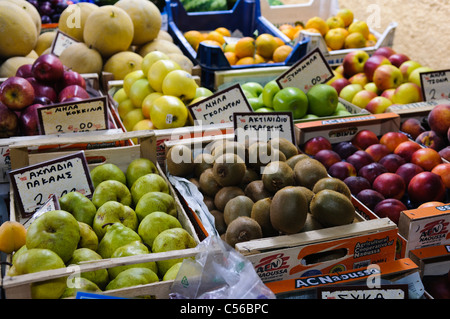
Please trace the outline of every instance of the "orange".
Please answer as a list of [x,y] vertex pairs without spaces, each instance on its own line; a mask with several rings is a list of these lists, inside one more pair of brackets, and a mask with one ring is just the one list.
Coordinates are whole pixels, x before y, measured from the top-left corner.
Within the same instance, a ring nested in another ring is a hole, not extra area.
[[280,46],[285,44],[285,43],[282,39],[278,37],[274,37],[277,42],[277,46]]
[[306,29],[313,28],[319,31],[323,37],[327,32],[328,32],[329,28],[325,20],[317,16],[314,17],[309,19],[306,24],[305,27]]
[[235,52],[235,45],[237,44],[233,43],[226,43],[224,47],[224,52]]
[[235,53],[239,60],[240,59],[244,57],[253,57],[255,52],[255,40],[251,37],[246,36],[240,39],[236,42],[235,49]]
[[285,45],[280,46],[276,49],[275,50],[273,54],[273,61],[276,62],[281,62],[285,61],[288,56],[289,56],[293,49],[291,46],[285,44]]
[[346,37],[342,32],[337,29],[330,29],[325,36],[325,41],[330,50],[339,50],[343,48]]
[[371,47],[376,45],[376,41],[371,40],[367,40],[366,43],[366,47]]
[[214,30],[222,34],[223,36],[230,37],[231,35],[230,31],[227,28],[223,27],[219,27]]
[[297,31],[294,27],[290,28],[287,28],[280,30],[282,33],[286,35],[289,39],[293,40],[294,38],[294,36]]
[[286,29],[293,29],[294,27],[294,26],[287,23],[281,25],[277,28],[281,31],[285,30]]
[[334,17],[330,17],[326,20],[327,26],[328,24],[329,29],[340,28],[344,28],[345,26],[345,24],[342,18],[337,16],[332,16]]
[[343,8],[339,10],[338,11],[336,15],[336,16],[340,17],[344,21],[345,27],[347,27],[353,22],[354,16],[353,12],[349,9],[345,8]]
[[350,34],[349,33],[347,29],[343,28],[336,28],[335,30],[339,31],[340,32],[346,37]]
[[9,254],[20,249],[20,248],[26,244],[26,235],[27,231],[25,227],[21,223],[14,221],[5,221],[0,227],[0,251],[5,252],[3,253]]
[[266,61],[266,59],[260,55],[259,54],[255,54],[254,59],[254,64],[256,64],[265,63]]
[[275,49],[278,47],[278,43],[275,39],[273,35],[266,33],[262,33],[257,37],[255,41],[256,49],[256,53],[265,58],[271,58]]
[[213,40],[219,42],[220,44],[224,44],[225,42],[224,36],[219,32],[217,31],[211,31],[207,34],[206,39],[207,40]]
[[248,57],[244,57],[240,59],[236,62],[236,65],[245,65],[254,64],[255,60],[253,57],[247,56]]
[[362,48],[366,46],[366,40],[364,36],[361,33],[357,32],[353,32],[355,33],[350,33],[345,39],[345,41],[344,48],[348,49],[349,48]]
[[369,28],[366,22],[364,21],[354,21],[348,28],[348,30],[350,34],[356,32],[362,33],[361,34],[365,37],[363,38],[368,39],[370,32]]
[[235,65],[238,60],[235,53],[230,51],[226,51],[225,53],[224,51],[224,54],[230,64],[231,65]]
[[191,30],[184,33],[184,36],[190,45],[196,50],[197,50],[199,42],[203,40],[203,36],[202,33],[196,30]]
[[316,33],[321,34],[320,31],[315,28],[308,28],[304,30],[304,31],[312,33]]
[[200,42],[208,45],[218,46],[223,50],[221,43],[218,42],[214,40],[212,40],[206,39],[208,40],[203,40]]

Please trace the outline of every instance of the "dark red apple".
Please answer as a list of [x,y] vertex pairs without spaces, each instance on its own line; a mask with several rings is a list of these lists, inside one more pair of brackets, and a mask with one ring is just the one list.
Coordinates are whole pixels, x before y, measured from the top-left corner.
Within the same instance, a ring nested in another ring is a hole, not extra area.
[[372,185],[372,188],[383,195],[386,198],[394,198],[400,200],[405,193],[406,189],[406,185],[403,179],[400,175],[393,173],[384,173],[376,177]]
[[398,225],[401,212],[407,209],[406,205],[401,201],[397,199],[391,198],[386,198],[377,204],[373,210],[375,214],[381,218],[387,217],[393,222]]
[[15,77],[16,76],[25,78],[29,77],[32,77],[32,64],[23,64],[25,65],[21,65],[16,71]]
[[400,67],[402,63],[407,61],[411,59],[406,55],[402,53],[395,53],[391,55],[388,58],[392,65],[396,66],[398,68]]
[[35,99],[34,99],[32,104],[39,104],[46,105],[53,104],[53,103],[49,98],[44,96],[39,96],[41,97],[35,97]]
[[392,55],[396,53],[391,47],[380,47],[375,51],[373,55],[382,55],[388,58]]
[[371,145],[365,149],[365,153],[366,151],[373,159],[376,162],[380,161],[382,158],[391,153],[389,149],[388,149],[386,145],[378,143]]
[[409,134],[414,141],[421,133],[422,133],[426,131],[421,122],[421,121],[416,118],[407,118],[401,125],[400,130],[405,133]]
[[66,87],[59,92],[58,98],[59,102],[63,102],[70,98],[74,97],[78,97],[83,99],[87,99],[90,98],[90,97],[88,93],[85,89],[78,85],[71,85]]
[[332,82],[330,85],[335,88],[338,94],[339,94],[342,89],[346,86],[350,84],[351,84],[349,80],[345,78],[339,78]]
[[5,80],[0,86],[0,101],[9,108],[14,111],[20,111],[31,104],[33,102],[35,95],[33,86],[26,79],[21,77],[13,76]]
[[62,80],[64,72],[64,66],[58,57],[52,54],[43,54],[37,58],[34,62],[32,67],[32,71],[33,75],[37,80],[51,83],[55,83],[57,81]]
[[328,149],[323,149],[316,153],[314,157],[317,160],[322,163],[325,167],[327,169],[333,164],[342,160],[338,153],[332,150]]
[[346,178],[350,176],[356,176],[357,174],[355,167],[351,164],[347,162],[342,161],[334,164],[329,167],[328,171],[329,175],[333,177],[337,178],[343,181]]
[[366,178],[359,176],[350,176],[346,178],[345,177],[344,182],[348,187],[353,195],[355,196],[361,191],[365,189],[371,189],[371,184]]
[[376,177],[384,173],[388,172],[386,168],[382,164],[375,162],[368,164],[360,168],[358,172],[358,175],[363,177],[369,181],[372,184]]
[[39,122],[38,113],[37,109],[43,106],[40,104],[34,104],[29,106],[24,110],[22,111],[19,117],[20,128],[22,135],[31,136],[38,135],[40,134],[39,129]]
[[422,133],[415,139],[416,142],[421,144],[426,147],[431,148],[437,151],[439,151],[446,146],[446,142],[443,136],[442,136],[438,134],[434,131],[433,130],[429,130]]
[[327,149],[331,150],[332,148],[330,141],[326,138],[322,136],[317,136],[312,138],[305,142],[304,147],[304,151],[306,154],[314,156],[315,154],[321,150],[326,149]]
[[383,165],[387,170],[388,172],[395,173],[400,166],[406,163],[405,159],[402,157],[396,154],[390,154],[387,155],[380,159],[379,163]]
[[438,201],[442,202],[445,198],[446,193],[446,189],[444,183],[439,175],[438,175],[431,172],[425,171],[414,176],[411,180],[408,186],[408,193],[410,201],[414,204],[419,205],[426,202],[433,201]]
[[362,203],[366,206],[372,211],[373,211],[376,205],[380,202],[386,198],[383,195],[376,191],[372,189],[364,189],[356,195],[356,198]]
[[78,85],[86,89],[86,84],[85,80],[81,75],[81,74],[75,71],[71,70],[65,70],[63,75],[63,79],[61,88],[63,88],[72,85]]
[[370,154],[362,150],[358,150],[347,158],[346,161],[351,164],[352,164],[358,173],[359,169],[366,165],[371,163],[375,161],[374,160]]
[[369,130],[364,129],[360,131],[352,138],[351,142],[357,147],[363,150],[364,150],[368,147],[373,144],[379,143],[379,139],[375,133]]
[[450,125],[450,104],[440,104],[433,107],[433,108],[429,113],[427,118],[430,129],[443,136],[447,135]]
[[0,138],[7,138],[18,135],[19,131],[18,118],[17,113],[12,110],[2,103],[0,101]]
[[34,89],[35,95],[35,97],[46,97],[53,103],[57,102],[58,97],[57,94],[56,90],[52,86],[42,83],[43,82],[34,81],[29,78],[28,79],[29,81],[32,85]]
[[443,158],[448,161],[450,161],[450,146],[448,146],[439,151],[439,155]]
[[343,159],[345,160],[346,158],[354,153],[359,149],[349,141],[344,141],[338,143],[333,146],[333,150]]
[[395,173],[402,177],[406,185],[407,186],[408,186],[411,179],[416,175],[424,171],[421,167],[415,164],[411,163],[405,163],[399,167]]

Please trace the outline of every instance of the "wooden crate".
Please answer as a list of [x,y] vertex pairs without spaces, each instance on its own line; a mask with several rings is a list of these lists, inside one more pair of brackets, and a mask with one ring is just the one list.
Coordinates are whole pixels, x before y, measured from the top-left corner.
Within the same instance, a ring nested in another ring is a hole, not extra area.
[[[125,140],[139,138],[139,144],[135,145],[88,150],[84,150],[90,170],[103,163],[114,163],[124,170],[132,160],[141,157],[150,159],[156,164],[160,174],[165,178],[170,190],[170,194],[174,196],[178,214],[178,218],[183,227],[193,236],[197,243],[201,242],[176,193],[157,163],[155,151],[151,146],[152,131],[139,131],[122,133],[112,136],[108,135],[108,140]],[[74,271],[68,268],[45,271],[37,273],[11,277],[7,276],[3,279],[3,288],[5,292],[6,298],[31,298],[31,283],[50,279],[69,276]],[[198,251],[194,248],[161,253],[155,253],[147,255],[105,259],[80,265],[76,270],[83,272],[123,265],[185,257],[193,257]],[[40,152],[36,153],[28,151],[31,146],[28,142],[18,142],[10,146],[11,161],[12,169],[19,168],[72,153],[75,151]],[[167,298],[172,281],[159,282],[141,286],[104,292],[101,294],[125,297],[136,297],[144,295],[153,295],[159,298]],[[64,144],[75,139],[81,143],[98,142],[106,138],[101,135],[88,136],[80,134],[75,137],[69,138],[63,135],[58,138],[45,138],[34,141],[32,146]],[[26,221],[18,215],[15,205],[14,194],[11,190],[10,220]],[[101,163],[98,159],[102,159]]]

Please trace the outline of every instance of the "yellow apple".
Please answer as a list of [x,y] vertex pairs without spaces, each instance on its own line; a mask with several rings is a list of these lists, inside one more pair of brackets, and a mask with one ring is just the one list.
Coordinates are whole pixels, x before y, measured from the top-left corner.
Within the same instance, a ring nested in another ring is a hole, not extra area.
[[163,94],[159,92],[155,92],[151,93],[145,97],[142,103],[142,112],[145,118],[150,118],[150,110],[153,104],[153,101],[157,98],[162,96]]
[[122,87],[114,93],[113,97],[114,101],[115,101],[119,104],[123,101],[127,99],[128,97],[125,91]]
[[192,100],[196,95],[196,91],[198,86],[195,80],[192,75],[188,72],[184,70],[175,70],[168,73],[165,77],[162,84],[162,93],[166,95],[178,96],[181,100],[186,101]]
[[123,82],[123,88],[127,96],[128,94],[129,96],[130,89],[132,85],[136,80],[146,78],[142,70],[136,70],[129,73],[124,77]]
[[134,82],[131,87],[128,95],[134,106],[140,108],[142,107],[142,103],[146,96],[154,92],[154,91],[150,85],[148,80],[145,78],[141,79],[139,79]]
[[153,105],[150,111],[150,117],[154,125],[158,129],[163,129],[180,127],[184,126],[188,117],[188,111],[185,105],[182,100],[177,97],[169,95],[163,95],[153,101]]
[[158,92],[162,92],[162,83],[165,77],[170,71],[177,70],[181,70],[180,65],[174,61],[170,60],[162,60],[155,61],[148,71],[148,81],[153,90]]
[[144,119],[144,117],[140,108],[137,108],[130,111],[126,114],[122,120],[124,126],[127,131],[132,131],[135,124]]
[[128,112],[136,108],[133,104],[129,98],[127,98],[127,99],[119,103],[118,108],[117,106],[118,113],[120,118],[123,119]]
[[155,62],[162,59],[169,59],[169,58],[164,52],[160,51],[152,51],[148,53],[144,56],[144,57],[141,64],[141,68],[146,77],[150,68],[153,64]]

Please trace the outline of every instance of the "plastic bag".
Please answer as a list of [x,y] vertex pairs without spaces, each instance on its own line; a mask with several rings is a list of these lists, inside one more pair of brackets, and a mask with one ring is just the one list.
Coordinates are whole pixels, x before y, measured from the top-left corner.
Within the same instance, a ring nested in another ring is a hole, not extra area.
[[275,295],[261,280],[257,274],[251,262],[229,245],[216,236],[209,236],[197,246],[200,251],[194,259],[185,259],[182,264],[179,270],[176,278],[171,288],[170,299],[275,299]]

